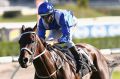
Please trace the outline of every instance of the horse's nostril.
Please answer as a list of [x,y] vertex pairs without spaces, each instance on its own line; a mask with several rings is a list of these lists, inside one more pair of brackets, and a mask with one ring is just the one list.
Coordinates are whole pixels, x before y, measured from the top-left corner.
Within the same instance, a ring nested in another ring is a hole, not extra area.
[[28,58],[23,58],[23,63],[27,63],[28,62]]

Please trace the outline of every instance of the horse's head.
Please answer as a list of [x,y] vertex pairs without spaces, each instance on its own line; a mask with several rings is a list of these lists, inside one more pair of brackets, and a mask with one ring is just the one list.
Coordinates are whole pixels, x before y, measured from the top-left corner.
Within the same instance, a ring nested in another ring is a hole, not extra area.
[[36,51],[35,47],[36,39],[36,35],[35,31],[37,26],[36,26],[33,28],[26,28],[25,30],[25,26],[22,26],[21,32],[21,36],[19,40],[20,50],[20,55],[18,60],[20,65],[21,65],[21,67],[25,68],[29,65],[28,64],[31,60],[32,56],[33,56],[35,51]]

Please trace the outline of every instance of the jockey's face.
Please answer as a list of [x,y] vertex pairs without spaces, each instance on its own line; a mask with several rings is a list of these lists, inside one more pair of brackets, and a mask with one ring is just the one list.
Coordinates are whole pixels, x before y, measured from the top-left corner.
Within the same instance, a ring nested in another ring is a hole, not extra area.
[[54,17],[53,13],[43,16],[40,17],[43,18],[46,23],[48,24],[52,22],[54,18]]

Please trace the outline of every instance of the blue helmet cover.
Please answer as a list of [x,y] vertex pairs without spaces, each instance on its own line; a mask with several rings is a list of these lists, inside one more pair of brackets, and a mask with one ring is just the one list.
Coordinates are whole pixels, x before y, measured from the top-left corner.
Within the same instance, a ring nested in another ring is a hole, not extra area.
[[38,14],[42,16],[47,15],[51,13],[53,13],[54,9],[52,4],[47,2],[43,2],[39,7],[38,10]]

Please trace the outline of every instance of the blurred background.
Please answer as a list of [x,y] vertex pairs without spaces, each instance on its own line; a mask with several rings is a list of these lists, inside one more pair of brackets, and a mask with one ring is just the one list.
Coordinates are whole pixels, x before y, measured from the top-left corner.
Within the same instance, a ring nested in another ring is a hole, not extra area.
[[[67,9],[73,11],[74,15],[78,18],[78,26],[73,36],[75,44],[76,43],[82,42],[84,43],[88,43],[100,49],[101,49],[102,53],[107,57],[111,57],[114,58],[113,56],[119,55],[120,51],[120,0],[0,0],[0,67],[2,67],[4,68],[0,69],[0,77],[1,75],[2,79],[11,79],[11,77],[13,74],[13,73],[18,66],[17,59],[19,55],[19,47],[18,42],[20,34],[20,28],[24,25],[28,27],[33,27],[36,23],[38,21],[39,17],[37,14],[37,7],[44,1],[48,1],[52,3],[55,7],[57,9]],[[18,79],[17,77],[24,79],[33,79],[33,71],[34,71],[33,67],[30,67],[30,70],[28,67],[28,70],[20,69],[14,78],[14,79]],[[120,79],[119,65],[118,68],[117,68],[113,70],[112,79]],[[24,73],[21,74],[20,72],[26,72],[29,74],[25,76],[22,76]],[[2,74],[1,73],[4,73],[4,75]]]

